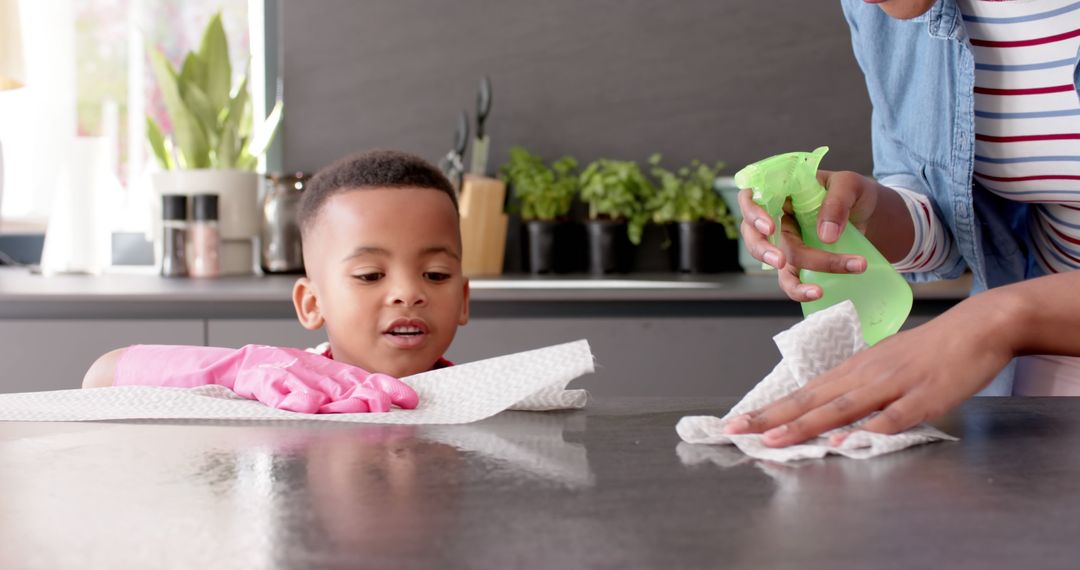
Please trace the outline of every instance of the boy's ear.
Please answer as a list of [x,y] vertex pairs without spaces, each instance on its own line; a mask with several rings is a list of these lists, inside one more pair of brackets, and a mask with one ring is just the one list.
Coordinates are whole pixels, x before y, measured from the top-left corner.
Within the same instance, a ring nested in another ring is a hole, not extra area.
[[469,281],[466,277],[463,284],[463,303],[458,323],[460,327],[467,324],[469,320],[469,298],[470,294]]
[[324,320],[317,301],[317,293],[314,288],[313,283],[306,277],[301,277],[295,282],[292,296],[295,310],[300,323],[305,329],[314,330],[321,328],[324,324]]

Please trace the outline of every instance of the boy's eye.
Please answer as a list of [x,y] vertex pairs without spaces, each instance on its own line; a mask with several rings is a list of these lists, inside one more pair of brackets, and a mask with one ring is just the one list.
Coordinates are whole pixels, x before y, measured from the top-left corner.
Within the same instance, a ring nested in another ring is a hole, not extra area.
[[352,276],[356,279],[363,282],[375,282],[379,280],[385,276],[385,274],[380,272],[369,272]]
[[451,276],[450,274],[441,272],[425,272],[424,275],[425,278],[431,281],[437,282],[444,281],[450,278]]

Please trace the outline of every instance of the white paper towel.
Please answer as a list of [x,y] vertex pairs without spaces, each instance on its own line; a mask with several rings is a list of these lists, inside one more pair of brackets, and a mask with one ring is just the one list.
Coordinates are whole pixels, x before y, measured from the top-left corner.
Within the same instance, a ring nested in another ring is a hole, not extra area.
[[254,401],[243,399],[222,386],[207,386],[193,389],[134,386],[8,394],[0,395],[0,421],[74,421],[140,419],[306,420],[398,424],[462,424],[484,419],[507,409],[536,411],[585,407],[587,393],[583,390],[565,390],[570,381],[594,370],[593,357],[586,339],[574,342],[458,365],[407,377],[402,379],[417,391],[421,404],[414,410],[395,409],[384,413],[349,414],[305,414],[274,409]]
[[849,300],[807,317],[803,321],[773,338],[783,358],[774,369],[722,418],[711,416],[686,416],[677,423],[676,430],[684,441],[694,444],[732,444],[748,455],[756,458],[781,462],[822,457],[830,453],[862,459],[900,450],[915,445],[954,438],[924,423],[901,434],[887,435],[857,430],[836,447],[829,445],[828,436],[835,432],[859,427],[865,420],[831,431],[804,443],[783,448],[771,448],[765,445],[760,434],[727,435],[723,432],[728,418],[758,409],[792,392],[813,378],[836,366],[866,347],[854,305]]

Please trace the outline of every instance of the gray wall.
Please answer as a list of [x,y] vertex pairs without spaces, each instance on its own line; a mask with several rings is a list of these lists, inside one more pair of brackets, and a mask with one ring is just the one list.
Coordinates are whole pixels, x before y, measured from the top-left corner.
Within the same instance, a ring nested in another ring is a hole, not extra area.
[[484,73],[492,77],[495,98],[489,127],[493,140],[491,169],[504,161],[509,144],[520,144],[549,158],[568,153],[584,162],[601,156],[640,160],[655,152],[663,153],[670,165],[697,159],[725,161],[734,168],[775,153],[830,145],[825,168],[870,171],[869,106],[838,1],[810,2],[803,0],[591,0],[456,0],[282,0],[282,30],[285,102],[284,163],[287,170],[313,170],[348,152],[377,146],[410,150],[435,161],[449,149],[458,110],[473,110],[477,82]]

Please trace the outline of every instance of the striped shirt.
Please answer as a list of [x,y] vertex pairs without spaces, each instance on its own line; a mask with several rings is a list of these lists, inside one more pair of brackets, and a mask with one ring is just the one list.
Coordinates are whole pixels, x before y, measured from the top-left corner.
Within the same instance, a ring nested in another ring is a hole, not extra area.
[[[1031,204],[1028,223],[1035,264],[1032,277],[1080,268],[1080,105],[1073,78],[1080,47],[1080,0],[1015,0],[1011,1],[959,0],[975,61],[975,150],[974,177],[986,189],[1008,199]],[[953,244],[924,196],[905,189],[897,189],[908,205],[916,230],[916,238],[909,256],[894,265],[901,271],[929,271],[942,264]]]
[[[1073,82],[1080,46],[1080,0],[958,0],[975,60],[975,150],[974,177],[984,188],[1005,198],[1030,204],[1028,224],[1034,258],[1032,277],[1080,268],[1080,102]],[[1080,358],[1030,354],[1018,359],[1013,394],[1035,396],[1080,395]],[[910,190],[896,189],[907,203],[917,232],[911,253],[895,265],[900,271],[926,271],[940,267],[953,243],[934,213],[927,198]]]

